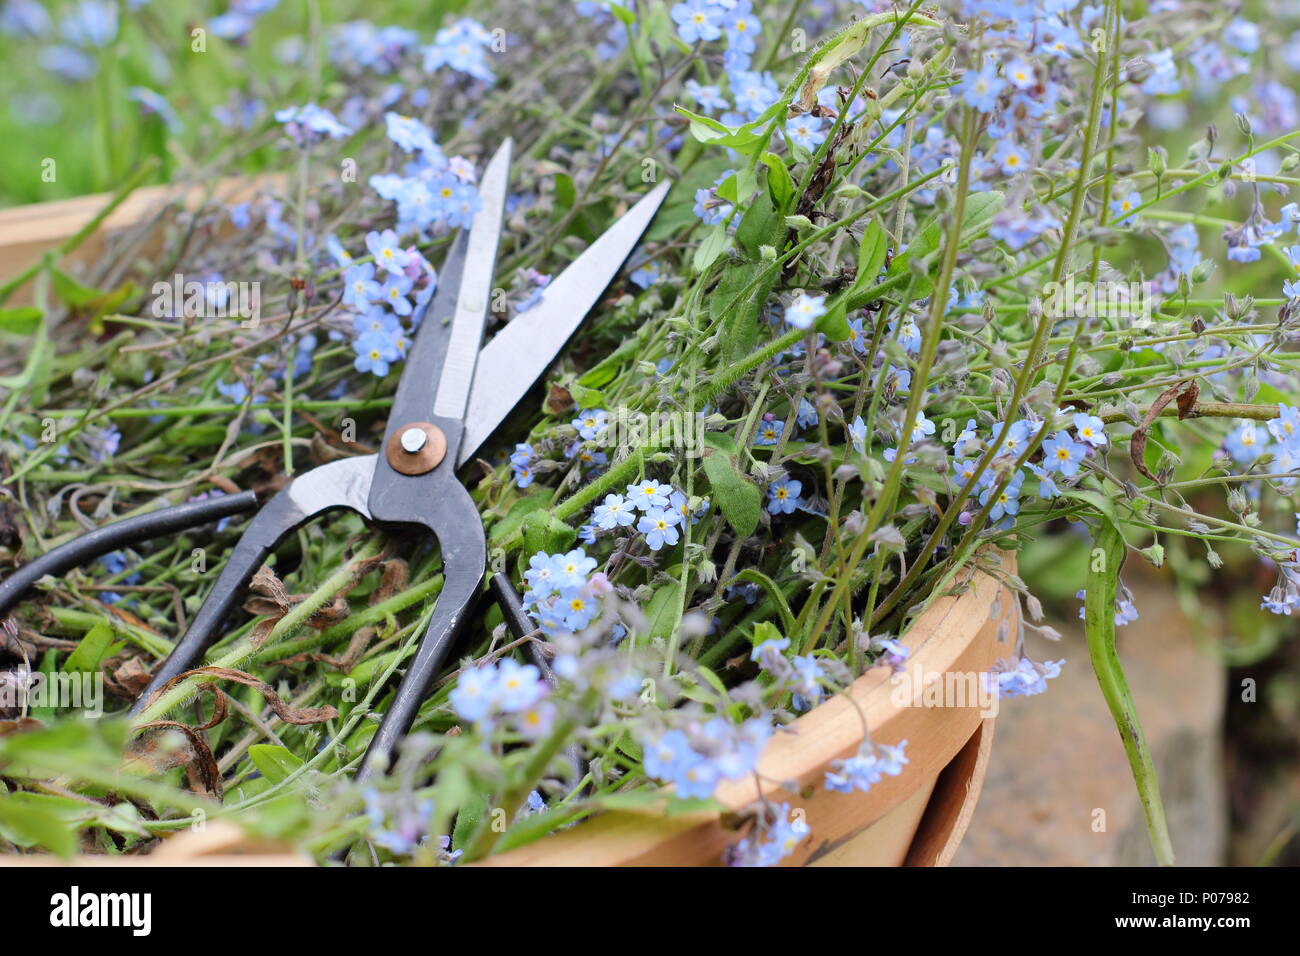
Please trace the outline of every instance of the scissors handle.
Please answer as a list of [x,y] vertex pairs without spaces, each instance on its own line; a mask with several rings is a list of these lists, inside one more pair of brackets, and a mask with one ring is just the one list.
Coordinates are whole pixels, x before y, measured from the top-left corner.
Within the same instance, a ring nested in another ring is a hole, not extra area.
[[217,635],[224,621],[243,594],[246,583],[273,551],[280,538],[307,519],[293,506],[282,490],[257,513],[233,549],[212,590],[205,599],[186,631],[165,660],[153,671],[149,684],[132,705],[130,713],[137,716],[145,708],[154,694],[176,677],[192,668]]
[[217,520],[250,511],[258,506],[256,492],[246,491],[169,507],[113,522],[79,536],[39,557],[18,569],[0,584],[0,616],[6,614],[42,576],[59,575],[122,548],[155,538],[170,535]]
[[375,455],[333,461],[306,472],[291,481],[271,498],[249,523],[213,587],[184,635],[164,662],[155,670],[147,687],[130,709],[133,716],[145,709],[151,697],[173,679],[193,667],[218,634],[225,619],[242,595],[249,580],[285,536],[315,516],[337,509],[351,509],[368,518],[366,504]]
[[391,766],[396,749],[412,725],[436,677],[452,648],[459,642],[472,618],[479,594],[487,558],[486,540],[478,510],[468,490],[448,472],[450,479],[431,489],[421,513],[407,516],[408,521],[426,528],[437,537],[442,558],[444,582],[427,629],[393,699],[366,751],[356,776],[359,781],[386,772]]

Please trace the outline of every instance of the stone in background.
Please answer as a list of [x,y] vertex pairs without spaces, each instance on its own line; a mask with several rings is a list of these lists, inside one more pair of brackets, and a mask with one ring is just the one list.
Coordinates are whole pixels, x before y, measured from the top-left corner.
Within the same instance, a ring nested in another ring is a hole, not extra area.
[[[1081,621],[1052,622],[1066,636],[1058,645],[1028,634],[1026,651],[1034,660],[1067,658],[1063,673],[1043,696],[1003,701],[983,793],[954,866],[1123,866],[1155,863],[1123,746],[1091,669]],[[1128,581],[1142,617],[1118,631],[1118,648],[1157,769],[1178,865],[1218,866],[1226,862],[1227,824],[1221,738],[1224,708],[1225,671],[1217,656],[1197,644],[1170,588],[1158,580]],[[1105,811],[1105,830],[1094,831],[1097,810]]]

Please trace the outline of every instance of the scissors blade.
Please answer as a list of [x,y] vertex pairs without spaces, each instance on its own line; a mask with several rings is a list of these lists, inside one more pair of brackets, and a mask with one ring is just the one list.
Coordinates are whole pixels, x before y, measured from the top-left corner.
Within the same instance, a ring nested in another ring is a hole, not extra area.
[[507,137],[493,157],[483,175],[479,188],[480,208],[474,217],[468,237],[465,259],[434,404],[434,415],[459,421],[464,415],[474,376],[491,294],[498,246],[502,230],[512,144]]
[[671,183],[664,182],[653,189],[593,243],[547,286],[539,303],[507,324],[480,351],[457,465],[469,460],[550,364],[602,294],[642,236],[661,205]]

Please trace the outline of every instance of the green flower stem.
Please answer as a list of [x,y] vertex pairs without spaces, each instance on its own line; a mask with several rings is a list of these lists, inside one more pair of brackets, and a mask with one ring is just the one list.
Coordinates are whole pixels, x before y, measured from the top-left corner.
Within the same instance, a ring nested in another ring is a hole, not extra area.
[[1150,839],[1158,865],[1173,866],[1174,856],[1153,761],[1115,646],[1115,604],[1119,572],[1125,555],[1126,546],[1120,533],[1108,519],[1103,519],[1097,536],[1086,588],[1085,626],[1090,657],[1098,682],[1121,737],[1131,768],[1145,815]]
[[[906,575],[872,613],[871,624],[875,624],[900,602],[928,566],[929,560],[961,511],[969,491],[975,488],[996,455],[1018,409],[1038,371],[1038,361],[1053,322],[1047,316],[1039,316],[1029,350],[1006,407],[1007,416],[997,437],[983,453],[970,480],[955,492],[937,525]],[[1105,60],[1099,53],[1095,64],[1089,107],[1089,118],[1084,134],[1080,160],[1080,174],[1076,180],[1071,205],[1051,274],[1053,281],[1059,282],[1064,274],[1082,213],[1087,186],[1087,171],[1091,168],[1100,122],[1101,104],[1104,93]],[[1048,432],[1044,426],[1032,436],[1015,467],[1000,479],[980,511],[974,518],[949,560],[949,564],[981,530],[988,515],[1011,478],[1037,449]],[[1107,7],[1108,26],[1119,17],[1119,0],[1109,0]],[[920,392],[914,381],[913,392]]]
[[412,606],[434,598],[440,593],[443,583],[443,576],[439,573],[379,603],[352,614],[339,623],[319,631],[258,651],[252,662],[260,664],[312,650],[348,639],[358,630],[364,627],[377,625],[398,614]]
[[[1259,421],[1266,421],[1280,417],[1279,405],[1214,402],[1198,402],[1193,405],[1190,414],[1186,416],[1179,416],[1179,409],[1172,405],[1163,409],[1158,417],[1180,417],[1195,418],[1206,417],[1244,419]],[[1128,416],[1122,412],[1109,412],[1100,416],[1105,423],[1128,421]]]
[[[265,648],[272,647],[283,637],[305,623],[310,616],[333,599],[335,595],[356,581],[360,566],[380,552],[381,538],[372,535],[348,562],[331,576],[275,624],[266,640],[256,646],[246,638],[213,663],[219,667],[235,669],[241,668]],[[206,679],[201,677],[190,677],[181,681],[164,693],[135,720],[136,726],[160,719],[193,695],[196,684]]]

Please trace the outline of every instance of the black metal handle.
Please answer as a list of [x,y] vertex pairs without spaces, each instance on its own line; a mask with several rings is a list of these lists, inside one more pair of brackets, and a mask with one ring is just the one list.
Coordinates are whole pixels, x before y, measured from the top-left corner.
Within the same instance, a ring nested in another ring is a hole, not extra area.
[[[508,576],[501,572],[495,572],[489,580],[490,588],[501,609],[508,629],[517,641],[539,630],[525,610],[521,598],[514,588]],[[543,641],[529,640],[526,645],[526,652],[548,685],[554,690],[559,687],[559,681],[546,654]],[[565,755],[571,765],[575,779],[579,779],[588,771],[588,765],[584,759],[581,748],[575,744],[565,748]]]
[[311,470],[294,479],[276,494],[249,523],[213,587],[188,629],[165,661],[154,671],[149,684],[131,708],[132,715],[141,713],[153,695],[170,681],[191,668],[217,635],[226,617],[240,598],[248,581],[286,535],[312,518],[332,510],[348,508],[367,518],[366,502],[376,456],[365,456],[334,461]]
[[[494,597],[501,609],[508,629],[515,640],[520,640],[537,631],[537,627],[525,611],[521,598],[514,588],[508,576],[501,572],[495,572],[488,581]],[[537,666],[547,684],[554,688],[558,685],[558,680],[545,653],[541,642],[531,639],[525,646],[525,650],[533,664]]]
[[359,781],[390,769],[397,747],[412,725],[438,672],[453,647],[457,645],[472,617],[486,562],[486,540],[478,510],[469,492],[447,469],[439,487],[425,486],[422,510],[413,499],[407,505],[413,509],[408,520],[422,525],[437,536],[442,556],[444,583],[427,630],[393,699],[366,751],[356,777]]
[[288,500],[277,495],[255,517],[237,543],[216,582],[184,634],[164,661],[154,669],[149,683],[130,708],[130,714],[137,715],[144,709],[151,697],[173,679],[191,668],[215,638],[225,619],[243,594],[247,582],[272,552],[279,539],[307,518],[299,510],[292,509]]
[[257,493],[246,491],[164,508],[133,517],[116,521],[82,535],[50,551],[18,569],[0,584],[0,617],[8,612],[39,579],[47,574],[58,575],[122,548],[155,538],[162,537],[224,518],[254,510],[258,504]]

